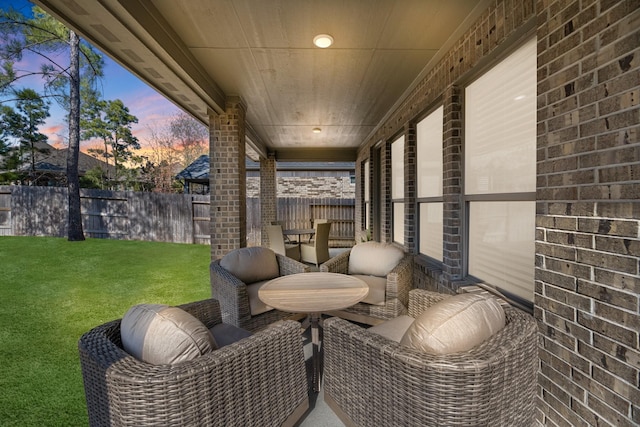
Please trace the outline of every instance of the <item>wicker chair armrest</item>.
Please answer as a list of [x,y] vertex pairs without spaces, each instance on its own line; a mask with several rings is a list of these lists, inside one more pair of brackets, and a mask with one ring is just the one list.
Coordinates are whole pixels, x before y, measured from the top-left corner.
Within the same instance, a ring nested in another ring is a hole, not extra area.
[[[280,424],[308,396],[299,322],[277,322],[252,336],[191,361],[173,365],[151,365],[140,361],[123,351],[119,337],[120,320],[93,329],[80,339],[79,348],[88,406],[102,410],[89,410],[91,425],[251,425]],[[271,418],[265,419],[263,414],[269,414]],[[175,414],[181,418],[172,419]]]
[[331,272],[335,273],[348,274],[349,258],[351,250],[347,250],[326,261],[326,262],[320,265],[319,271],[324,272]]
[[243,321],[250,318],[250,310],[248,293],[246,284],[222,267],[219,260],[214,260],[210,265],[211,286],[212,296],[220,302],[224,322],[232,324],[236,326],[241,327]]
[[276,258],[278,263],[281,276],[300,273],[305,273],[310,271],[310,266],[280,254],[276,254]]
[[424,290],[425,289],[412,289],[409,293],[408,314],[412,317],[416,318],[429,307],[442,300],[451,296],[443,293]]
[[218,324],[222,323],[222,316],[219,301],[211,298],[200,301],[192,302],[177,306],[197,318],[209,329]]
[[388,298],[398,298],[406,308],[408,303],[410,290],[413,288],[413,254],[406,254],[395,267],[387,275],[386,293]]

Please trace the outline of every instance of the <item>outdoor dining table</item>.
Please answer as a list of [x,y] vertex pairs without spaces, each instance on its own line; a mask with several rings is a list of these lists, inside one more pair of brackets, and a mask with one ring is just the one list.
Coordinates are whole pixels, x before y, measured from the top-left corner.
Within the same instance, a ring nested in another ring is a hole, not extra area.
[[353,276],[338,273],[320,272],[310,272],[281,276],[270,281],[261,287],[258,293],[259,298],[266,304],[279,310],[294,313],[308,313],[308,319],[311,330],[313,352],[312,356],[313,370],[313,388],[316,393],[320,390],[321,368],[322,363],[320,354],[321,332],[320,324],[322,312],[345,309],[359,302],[367,296],[369,289],[365,282]]
[[297,235],[298,237],[297,241],[300,245],[302,235],[310,235],[311,237],[315,234],[315,230],[314,228],[311,228],[307,229],[284,229],[283,231],[283,235],[288,236],[292,236]]

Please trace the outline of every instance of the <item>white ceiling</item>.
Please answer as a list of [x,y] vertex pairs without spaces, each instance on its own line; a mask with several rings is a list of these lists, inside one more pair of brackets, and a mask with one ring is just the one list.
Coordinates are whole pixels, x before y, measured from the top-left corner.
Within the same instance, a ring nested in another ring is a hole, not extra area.
[[[227,96],[240,96],[247,105],[248,142],[263,154],[268,151],[282,154],[309,149],[314,153],[345,152],[349,158],[418,79],[436,62],[443,47],[448,48],[485,5],[479,0],[97,0],[35,0],[43,7],[184,109],[206,123],[208,110],[222,111]],[[326,49],[316,48],[312,42],[314,35],[325,33],[333,35],[335,45]],[[312,133],[313,127],[321,127],[321,134]]]

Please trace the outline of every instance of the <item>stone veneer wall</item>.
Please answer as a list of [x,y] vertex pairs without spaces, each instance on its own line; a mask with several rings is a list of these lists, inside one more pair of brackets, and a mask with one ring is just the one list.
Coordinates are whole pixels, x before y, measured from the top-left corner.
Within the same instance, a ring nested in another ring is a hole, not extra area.
[[[323,198],[338,198],[353,199],[355,196],[355,184],[351,183],[350,177],[279,177],[277,180],[277,197]],[[261,184],[260,177],[247,177],[247,197],[259,197]]]
[[[440,103],[444,104],[443,186],[444,212],[444,263],[436,263],[416,255],[414,286],[453,293],[463,281],[462,188],[462,93],[466,79],[492,62],[505,45],[513,45],[529,33],[538,35],[538,81],[536,265],[534,314],[539,322],[540,364],[537,421],[544,426],[640,426],[640,220],[640,107],[640,1],[552,0],[495,0],[359,151],[356,170],[370,158],[370,177],[374,177],[373,153],[381,143],[381,163],[386,166],[388,144],[399,134],[410,135],[416,121]],[[389,241],[390,192],[384,167],[381,180],[381,240]],[[415,188],[415,177],[407,172],[404,185]],[[364,215],[356,215],[356,229],[362,229]],[[356,200],[357,211],[365,204],[361,193]],[[411,241],[404,249],[416,253],[416,248]]]

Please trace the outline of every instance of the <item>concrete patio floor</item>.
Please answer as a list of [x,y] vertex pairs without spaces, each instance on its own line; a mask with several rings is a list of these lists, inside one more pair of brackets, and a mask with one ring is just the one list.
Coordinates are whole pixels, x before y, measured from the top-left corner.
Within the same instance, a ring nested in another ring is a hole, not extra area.
[[[320,392],[316,393],[310,390],[310,409],[298,425],[300,427],[343,427],[344,425],[324,401],[322,386]],[[311,365],[310,363],[312,351],[312,347],[309,330],[308,328],[304,334],[304,347],[305,357],[308,363],[307,369],[309,376],[311,372]],[[333,257],[351,248],[330,248],[330,257]],[[318,268],[312,264],[307,264],[311,266],[312,271],[318,271]],[[309,379],[309,384],[312,382]]]
[[[323,389],[322,385],[320,390],[317,394],[310,389],[309,402],[310,407],[304,417],[298,425],[300,427],[342,427],[344,425],[332,410],[328,406],[324,401]],[[312,346],[309,329],[304,332],[304,351],[307,362],[308,383],[311,384],[311,376],[312,368],[311,364]]]

